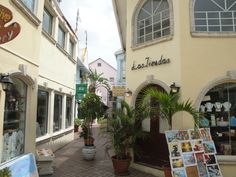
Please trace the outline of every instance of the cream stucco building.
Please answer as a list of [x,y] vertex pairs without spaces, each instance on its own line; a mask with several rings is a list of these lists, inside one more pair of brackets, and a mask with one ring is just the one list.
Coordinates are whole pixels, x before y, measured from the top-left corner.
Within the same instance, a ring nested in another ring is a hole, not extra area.
[[[26,1],[22,0],[0,0],[0,5],[10,10],[13,16],[11,22],[17,22],[21,28],[20,33],[12,40],[0,45],[0,63],[1,83],[4,75],[8,75],[12,79],[13,83],[10,89],[4,91],[0,83],[0,132],[2,136],[0,136],[0,143],[1,161],[3,162],[27,152],[34,152],[38,148],[50,148],[54,151],[72,140],[73,140],[74,111],[76,76],[77,44],[77,36],[64,16],[55,0],[30,0]],[[9,12],[1,8],[1,22],[4,21],[2,13]],[[4,25],[7,29],[8,24]]]
[[[114,10],[116,17],[122,45],[125,52],[126,64],[126,86],[133,92],[132,96],[125,99],[133,106],[135,106],[136,100],[144,88],[151,87],[168,92],[170,91],[170,85],[174,82],[180,87],[181,99],[186,100],[190,98],[193,102],[196,108],[204,112],[207,122],[204,126],[210,127],[211,131],[216,147],[218,153],[217,158],[224,177],[232,177],[236,164],[236,135],[235,131],[236,101],[236,52],[235,48],[236,44],[236,2],[228,0],[217,1],[211,0],[183,0],[179,1],[171,0],[113,0]],[[143,154],[141,158],[135,158],[133,166],[158,175],[164,175],[160,168],[168,159],[168,153],[164,135],[164,123],[159,119],[152,119],[144,121],[143,126],[144,130],[148,132],[149,138],[144,142],[140,143],[143,150]],[[173,120],[173,129],[184,129],[193,127],[193,120],[190,116],[183,114],[178,114]],[[228,145],[230,150],[226,152]]]

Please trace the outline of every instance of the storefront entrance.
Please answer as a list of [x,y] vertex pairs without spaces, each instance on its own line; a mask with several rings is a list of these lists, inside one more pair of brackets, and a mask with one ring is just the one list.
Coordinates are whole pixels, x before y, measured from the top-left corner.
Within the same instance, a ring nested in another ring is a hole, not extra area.
[[25,130],[26,112],[27,90],[27,85],[19,79],[13,78],[12,77],[13,83],[14,83],[10,89],[10,90],[6,91],[5,106],[4,114],[3,141],[3,149],[1,162],[4,162],[9,160],[24,153],[25,137]]
[[[137,163],[141,163],[141,164],[156,168],[160,168],[161,167],[169,161],[168,154],[168,149],[165,137],[164,132],[162,129],[162,121],[158,113],[154,113],[156,114],[151,114],[150,117],[145,120],[144,119],[143,126],[142,124],[143,130],[148,135],[144,138],[146,139],[141,139],[137,141],[137,144],[139,151],[138,155],[135,155],[134,160]],[[136,99],[135,105],[136,107],[139,103],[138,101],[140,100],[143,94],[143,91],[148,88],[154,88],[160,91],[161,91],[165,92],[163,88],[157,85],[151,84],[141,90],[138,95]],[[159,104],[158,106],[158,101],[152,98],[150,98],[150,103],[152,107],[156,107],[158,110]]]

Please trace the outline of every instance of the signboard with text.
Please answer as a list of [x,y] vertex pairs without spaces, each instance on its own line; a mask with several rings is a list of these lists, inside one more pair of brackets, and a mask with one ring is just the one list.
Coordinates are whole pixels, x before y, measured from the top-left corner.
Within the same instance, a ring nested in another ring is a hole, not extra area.
[[115,97],[120,96],[124,96],[125,94],[125,86],[113,86],[112,89],[112,96]]
[[12,20],[13,16],[11,11],[7,8],[1,5],[0,6],[0,44],[6,43],[12,40],[20,33],[20,28],[21,30],[19,23],[15,22],[14,22],[9,25],[5,25],[8,23]]

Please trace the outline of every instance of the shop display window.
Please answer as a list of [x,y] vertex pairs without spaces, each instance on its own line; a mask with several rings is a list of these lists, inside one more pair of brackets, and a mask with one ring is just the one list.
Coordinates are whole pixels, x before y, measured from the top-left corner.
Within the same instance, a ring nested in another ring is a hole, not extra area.
[[67,128],[71,126],[72,122],[72,98],[71,97],[67,97],[66,100],[66,120],[65,127]]
[[53,132],[55,132],[61,130],[62,126],[62,95],[56,94],[55,93],[54,102],[54,112],[53,127]]
[[49,95],[47,91],[39,90],[38,91],[38,96],[37,113],[36,130],[36,137],[40,137],[47,134],[48,122],[48,103]]
[[14,84],[11,87],[6,93],[5,104],[4,116],[3,131],[3,144],[2,157],[1,162],[7,161],[11,159],[24,153],[25,133],[26,112],[27,90],[27,85],[19,79],[12,78]]
[[200,111],[204,114],[204,118],[200,120],[200,127],[210,127],[212,137],[215,143],[218,156],[219,155],[236,155],[236,83],[225,83],[216,86],[208,91],[204,97],[201,103],[200,107]]

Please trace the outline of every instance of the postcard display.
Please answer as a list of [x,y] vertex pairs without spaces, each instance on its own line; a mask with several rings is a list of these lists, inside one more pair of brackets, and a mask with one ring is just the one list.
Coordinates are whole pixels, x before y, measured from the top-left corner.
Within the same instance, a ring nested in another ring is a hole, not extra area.
[[212,139],[209,128],[201,128],[195,131],[193,129],[185,130],[176,130],[166,131],[165,134],[167,141],[168,145],[170,162],[171,166],[172,174],[173,177],[223,177],[219,167],[216,156],[216,150],[215,145]]

